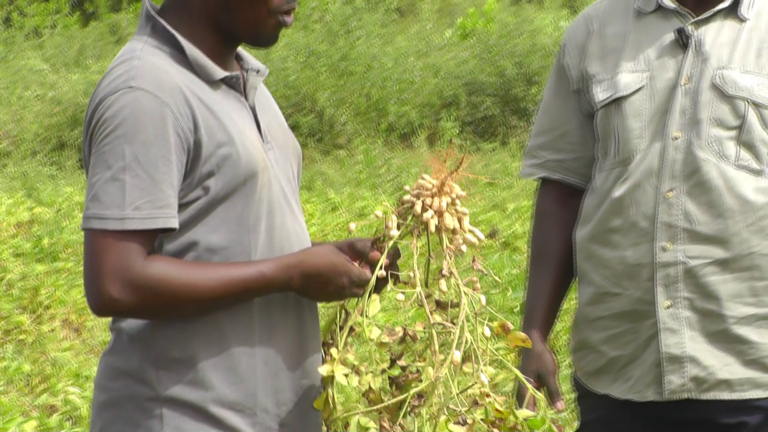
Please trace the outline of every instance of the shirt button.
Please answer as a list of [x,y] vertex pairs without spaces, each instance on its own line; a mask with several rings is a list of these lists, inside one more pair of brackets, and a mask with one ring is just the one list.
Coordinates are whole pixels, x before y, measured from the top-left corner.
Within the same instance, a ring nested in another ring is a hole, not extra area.
[[684,86],[688,85],[690,82],[689,78],[688,76],[684,76],[681,81],[681,85]]
[[673,246],[672,243],[668,242],[662,245],[662,250],[666,252],[671,250]]
[[681,131],[677,131],[673,133],[672,138],[675,142],[676,141],[682,138],[682,133]]
[[674,190],[670,190],[666,192],[665,195],[666,198],[669,199],[673,198],[675,196],[675,192]]
[[673,304],[674,303],[670,300],[668,300],[663,303],[663,307],[666,311],[667,310],[671,308],[672,308]]

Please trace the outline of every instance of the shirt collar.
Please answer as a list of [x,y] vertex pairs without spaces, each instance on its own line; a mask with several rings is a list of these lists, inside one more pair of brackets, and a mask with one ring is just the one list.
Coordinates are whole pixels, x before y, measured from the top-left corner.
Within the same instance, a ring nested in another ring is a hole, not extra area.
[[[203,80],[207,82],[215,82],[237,73],[224,70],[215,63],[193,44],[182,36],[158,15],[159,6],[155,5],[151,0],[142,0],[142,5],[137,35],[147,36],[155,35],[159,32],[171,37],[179,43],[196,74]],[[238,47],[236,56],[252,84],[263,81],[269,73],[269,69],[243,49]]]
[[[645,13],[653,13],[660,5],[671,6],[673,5],[672,0],[636,0],[636,9]],[[741,19],[745,20],[745,21],[750,19],[753,11],[757,4],[758,0],[726,0],[729,4],[735,1],[739,2],[738,13]]]

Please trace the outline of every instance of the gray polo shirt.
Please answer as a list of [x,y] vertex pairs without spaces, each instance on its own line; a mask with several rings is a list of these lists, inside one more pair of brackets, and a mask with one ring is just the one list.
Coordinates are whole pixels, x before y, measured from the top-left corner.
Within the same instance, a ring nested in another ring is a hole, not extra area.
[[[652,401],[692,398],[714,400],[768,397],[768,140],[768,3],[764,0],[727,0],[705,15],[695,17],[672,0],[597,0],[573,22],[566,34],[550,77],[526,154],[522,174],[528,178],[553,178],[586,189],[575,237],[579,304],[572,330],[573,358],[576,375],[591,389],[625,399]],[[675,37],[675,30],[683,28],[690,37]]]
[[[239,74],[223,71],[158,17],[155,5],[145,0],[137,34],[123,47],[96,88],[86,112],[83,138],[87,188],[82,228],[104,230],[169,230],[158,239],[156,253],[191,261],[229,262],[267,259],[311,247],[299,199],[302,158],[301,148],[263,82],[268,70],[244,51],[239,51],[239,61],[247,73],[244,94]],[[320,432],[320,415],[311,405],[320,392],[321,347],[317,303],[290,294],[268,296],[194,318],[162,321],[112,319],[110,342],[97,368],[92,409],[92,432],[268,432],[277,431]],[[259,114],[261,133],[252,113]]]

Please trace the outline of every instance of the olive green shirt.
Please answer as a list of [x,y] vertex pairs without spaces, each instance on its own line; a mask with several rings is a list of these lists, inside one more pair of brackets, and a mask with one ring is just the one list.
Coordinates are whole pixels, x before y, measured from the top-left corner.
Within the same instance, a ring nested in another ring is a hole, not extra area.
[[[597,0],[569,26],[550,76],[521,171],[524,178],[559,180],[586,190],[574,237],[578,280],[578,307],[572,330],[572,351],[576,375],[584,385],[595,391],[630,400],[733,399],[768,397],[768,34],[768,5],[765,0],[729,0],[698,19],[671,0]],[[675,30],[683,27],[691,37],[676,36]]]

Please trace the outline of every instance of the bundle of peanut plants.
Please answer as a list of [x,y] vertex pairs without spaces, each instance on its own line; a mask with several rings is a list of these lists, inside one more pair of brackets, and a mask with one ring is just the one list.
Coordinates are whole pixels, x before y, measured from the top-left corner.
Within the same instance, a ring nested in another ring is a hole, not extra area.
[[[367,221],[349,223],[350,233],[369,223],[374,231],[374,243],[383,256],[364,295],[341,303],[323,327],[324,364],[319,368],[325,389],[314,405],[322,412],[326,430],[337,431],[558,431],[546,410],[531,411],[517,408],[514,396],[516,385],[529,386],[529,397],[537,398],[537,407],[547,406],[542,394],[534,390],[514,365],[518,350],[532,347],[530,339],[488,306],[483,285],[500,282],[473,251],[486,240],[483,232],[470,223],[470,211],[463,205],[470,199],[457,183],[465,160],[463,156],[454,169],[422,175],[413,185],[404,187],[404,193],[396,203],[375,211]],[[403,252],[398,275],[387,274],[383,265],[389,251],[396,246]],[[375,293],[374,286],[377,279],[388,278],[390,282],[383,292]]]

